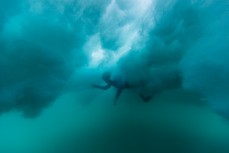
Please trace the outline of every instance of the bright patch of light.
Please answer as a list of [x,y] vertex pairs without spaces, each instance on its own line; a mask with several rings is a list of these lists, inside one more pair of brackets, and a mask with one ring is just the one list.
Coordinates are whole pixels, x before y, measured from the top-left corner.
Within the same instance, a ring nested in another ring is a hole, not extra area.
[[[148,33],[147,29],[148,30],[153,24],[151,19],[150,21],[151,16],[150,11],[152,9],[154,9],[155,3],[155,1],[149,0],[137,0],[135,4],[132,8],[129,9],[129,15],[135,17],[131,21],[122,27],[119,27],[120,33],[120,41],[121,39],[123,43],[116,52],[113,53],[112,57],[113,57],[110,63],[113,64],[117,63],[118,60],[129,52],[131,51],[133,46],[139,43],[139,39],[140,40],[144,39],[144,33]],[[146,27],[143,29],[141,29],[142,26]],[[137,12],[138,12],[138,14],[134,13]]]
[[100,49],[99,50],[93,51],[91,54],[91,58],[89,66],[94,67],[98,66],[102,61],[104,59],[105,55],[103,54],[105,54],[104,50]]

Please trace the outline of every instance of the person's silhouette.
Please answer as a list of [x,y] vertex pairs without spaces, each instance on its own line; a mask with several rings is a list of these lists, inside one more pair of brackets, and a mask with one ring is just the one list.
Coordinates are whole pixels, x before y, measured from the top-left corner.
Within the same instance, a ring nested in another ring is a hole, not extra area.
[[[116,88],[117,90],[113,104],[116,105],[117,100],[122,92],[123,89],[130,89],[135,87],[133,86],[131,86],[127,81],[120,78],[117,78],[112,80],[111,77],[111,73],[108,71],[106,71],[102,76],[103,80],[108,84],[104,85],[99,85],[95,84],[91,85],[95,88],[102,89],[102,90],[106,90],[110,88],[112,86]],[[152,96],[147,96],[141,93],[139,93],[140,96],[144,102],[146,102],[150,101]]]

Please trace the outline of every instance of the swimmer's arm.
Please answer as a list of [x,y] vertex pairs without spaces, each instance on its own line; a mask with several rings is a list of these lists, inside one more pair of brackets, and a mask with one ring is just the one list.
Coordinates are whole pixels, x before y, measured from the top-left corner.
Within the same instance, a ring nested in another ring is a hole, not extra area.
[[122,92],[122,89],[117,89],[116,95],[114,100],[113,105],[116,105],[116,103],[119,97]]
[[102,90],[106,90],[110,88],[111,86],[111,84],[103,85],[105,86],[94,84],[92,84],[92,87],[97,88]]

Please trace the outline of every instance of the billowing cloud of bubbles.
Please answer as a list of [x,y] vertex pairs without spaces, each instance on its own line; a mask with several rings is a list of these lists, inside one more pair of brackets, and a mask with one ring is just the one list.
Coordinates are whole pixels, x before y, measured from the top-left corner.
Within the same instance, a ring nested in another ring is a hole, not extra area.
[[[152,93],[159,92],[171,88],[183,87],[187,89],[199,92],[204,95],[212,108],[217,112],[224,116],[229,117],[229,101],[228,96],[229,86],[228,82],[229,74],[229,57],[228,53],[229,45],[229,23],[227,19],[229,14],[228,9],[228,1],[209,1],[205,0],[201,1],[181,0],[173,0],[164,2],[157,1],[150,17],[147,21],[153,20],[153,24],[141,40],[139,44],[132,46],[131,51],[122,58],[119,63],[122,73],[125,73],[128,78],[134,82],[146,82],[148,90]],[[139,32],[145,29],[140,27]]]
[[153,94],[171,88],[183,87],[187,89],[199,92],[206,96],[211,106],[225,116],[229,109],[228,96],[229,85],[227,80],[229,73],[228,40],[228,2],[223,0],[215,2],[210,0],[170,0],[166,1],[152,0],[80,0],[1,0],[0,5],[0,47],[1,51],[0,60],[1,73],[0,80],[0,112],[5,112],[14,109],[22,110],[27,117],[35,117],[41,110],[52,102],[67,89],[74,90],[97,79],[100,73],[106,69],[110,69],[115,73],[121,74],[132,83],[143,86],[148,93]]

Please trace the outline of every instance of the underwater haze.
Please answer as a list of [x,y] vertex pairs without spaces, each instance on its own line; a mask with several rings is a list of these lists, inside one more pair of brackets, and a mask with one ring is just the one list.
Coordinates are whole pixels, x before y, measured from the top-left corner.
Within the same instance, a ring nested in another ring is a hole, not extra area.
[[[229,153],[229,19],[229,0],[68,0],[0,0],[0,147],[0,153]],[[108,89],[101,90],[96,88]]]

